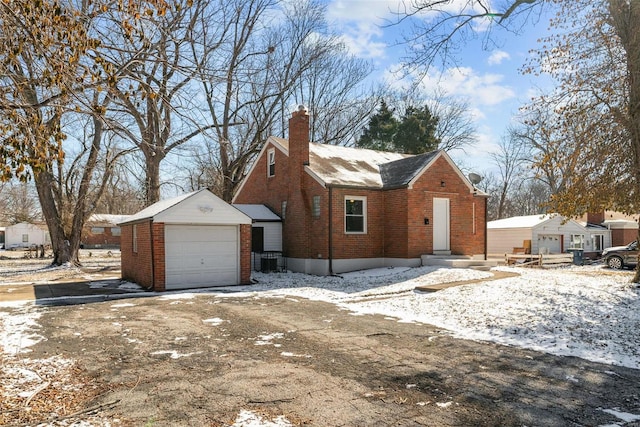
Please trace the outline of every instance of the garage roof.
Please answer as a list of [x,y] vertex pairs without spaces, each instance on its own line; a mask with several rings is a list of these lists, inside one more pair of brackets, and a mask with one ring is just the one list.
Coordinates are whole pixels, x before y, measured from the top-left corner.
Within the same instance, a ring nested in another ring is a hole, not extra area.
[[280,222],[281,218],[272,211],[266,206],[261,204],[233,204],[233,206],[241,211],[255,221],[268,222]]
[[513,228],[531,228],[549,220],[553,218],[556,214],[539,214],[535,215],[523,216],[518,216],[491,221],[487,223],[487,228],[490,229]]
[[251,218],[213,194],[207,188],[175,197],[160,201],[136,213],[120,224],[122,225],[149,220],[156,222],[179,224],[251,224]]

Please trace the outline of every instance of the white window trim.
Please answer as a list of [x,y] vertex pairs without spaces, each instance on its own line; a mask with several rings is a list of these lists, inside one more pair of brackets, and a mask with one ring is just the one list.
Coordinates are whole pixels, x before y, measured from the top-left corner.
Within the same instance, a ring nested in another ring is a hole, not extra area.
[[[271,177],[275,176],[275,148],[269,148],[267,152],[267,177]],[[274,166],[274,170],[273,175],[271,172],[272,166]]]
[[[367,196],[350,196],[348,195],[344,197],[343,207],[344,227],[344,234],[367,234],[367,222],[368,224],[367,217],[368,217],[367,210]],[[363,202],[363,231],[347,231],[347,224],[346,217],[347,219],[346,206],[346,202],[349,200],[359,200]]]
[[[571,234],[570,237],[570,249],[584,249],[585,243],[585,235],[583,234]],[[579,247],[574,245],[575,239],[575,237],[578,237],[579,235],[581,243]]]

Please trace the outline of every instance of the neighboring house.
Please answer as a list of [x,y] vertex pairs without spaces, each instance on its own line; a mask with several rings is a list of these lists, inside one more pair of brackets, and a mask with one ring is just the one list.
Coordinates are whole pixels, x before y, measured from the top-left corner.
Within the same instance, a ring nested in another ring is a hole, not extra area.
[[131,216],[121,224],[121,269],[123,278],[157,291],[250,283],[251,265],[251,219],[239,210],[226,203],[208,190],[204,189],[158,202]]
[[282,219],[264,205],[256,204],[234,204],[233,206],[240,210],[252,219],[252,232],[251,241],[252,263],[253,269],[265,271],[284,270],[286,267],[282,258]]
[[289,139],[269,137],[232,201],[239,204],[265,204],[283,220],[282,246],[288,270],[323,275],[383,266],[420,266],[422,255],[465,255],[485,258],[485,217],[486,195],[475,188],[443,150],[415,156],[313,143],[309,143],[309,115],[302,107],[289,120]]
[[97,248],[120,249],[121,228],[118,224],[127,220],[132,215],[96,214],[92,214],[83,229],[81,247],[86,248]]
[[496,255],[508,254],[521,251],[533,254],[558,253],[566,252],[570,249],[583,249],[585,257],[596,258],[604,248],[611,246],[611,232],[606,227],[590,224],[582,224],[577,221],[555,214],[544,214],[542,215],[519,216],[487,222],[487,250],[489,254]]
[[50,235],[46,226],[24,222],[5,227],[5,249],[20,248],[25,248],[33,246],[50,245],[51,243]]
[[586,214],[583,218],[587,223],[601,225],[611,230],[611,246],[624,246],[632,242],[638,238],[639,225],[638,224],[638,216],[632,216],[626,215],[613,211],[605,211],[603,212]]

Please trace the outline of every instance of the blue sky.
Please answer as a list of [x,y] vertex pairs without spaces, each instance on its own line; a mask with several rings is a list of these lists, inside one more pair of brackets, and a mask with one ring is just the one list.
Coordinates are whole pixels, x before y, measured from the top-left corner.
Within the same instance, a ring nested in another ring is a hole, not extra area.
[[[458,68],[433,70],[423,84],[427,92],[435,87],[445,90],[448,95],[462,98],[470,105],[478,134],[478,143],[464,153],[458,152],[450,153],[460,166],[470,169],[482,171],[490,169],[488,154],[495,150],[507,127],[520,106],[527,101],[542,88],[548,88],[551,84],[550,80],[529,75],[522,75],[519,71],[527,58],[531,49],[538,47],[537,39],[547,34],[548,19],[541,19],[526,26],[519,35],[509,33],[497,36],[498,47],[491,50],[483,49],[481,39],[472,40],[464,46],[458,59]],[[406,47],[397,45],[402,29],[396,26],[383,26],[395,17],[390,10],[397,10],[402,0],[328,0],[327,18],[335,30],[341,33],[345,43],[354,55],[373,61],[376,66],[376,79],[386,79],[389,84],[401,84],[391,71],[397,67]]]

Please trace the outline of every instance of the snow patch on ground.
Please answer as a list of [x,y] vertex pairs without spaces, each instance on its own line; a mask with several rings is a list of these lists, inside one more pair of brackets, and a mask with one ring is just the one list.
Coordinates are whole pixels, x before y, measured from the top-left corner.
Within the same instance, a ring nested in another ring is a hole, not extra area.
[[284,338],[284,334],[282,333],[273,333],[271,334],[265,334],[261,335],[256,338],[255,345],[261,346],[264,345],[274,345],[274,347],[279,347],[282,345],[280,344],[274,344],[272,341],[276,339],[280,339]]
[[170,355],[171,360],[172,359],[178,359],[180,358],[193,356],[193,355],[201,353],[202,352],[182,353],[177,352],[179,351],[171,350],[163,350],[159,351],[151,352],[150,355]]
[[17,307],[12,313],[0,312],[0,344],[5,354],[13,355],[30,352],[30,347],[45,339],[45,338],[35,332],[39,327],[37,321],[41,316],[41,312],[36,310],[32,310],[30,306],[24,305]]
[[[630,283],[632,272],[613,272],[600,266],[586,266],[552,269],[514,268],[502,267],[493,269],[517,273],[516,277],[483,281],[493,277],[492,273],[473,270],[426,267],[407,269],[377,269],[345,274],[340,277],[324,277],[293,273],[254,273],[255,285],[208,290],[218,297],[299,297],[333,303],[357,315],[378,314],[403,322],[426,323],[445,329],[456,338],[489,341],[526,348],[562,356],[575,356],[597,362],[640,369],[640,327],[640,288]],[[479,280],[473,284],[458,286],[431,293],[416,292],[415,287],[463,280]]]
[[218,318],[212,318],[210,319],[206,319],[202,321],[205,323],[207,323],[212,325],[213,326],[218,326],[225,322],[225,320]]
[[609,414],[614,416],[619,419],[625,423],[629,423],[637,421],[640,421],[640,415],[631,414],[631,413],[622,412],[617,408],[613,409],[602,409],[602,411]]
[[114,308],[118,308],[131,307],[136,306],[136,304],[130,303],[118,303],[116,304],[112,304],[111,306],[112,310]]
[[264,419],[263,417],[256,413],[248,410],[241,410],[231,427],[288,427],[294,425],[288,421],[284,415],[279,416],[271,420]]
[[118,287],[118,289],[132,291],[144,291],[144,289],[139,285],[134,283],[128,282],[122,282]]

